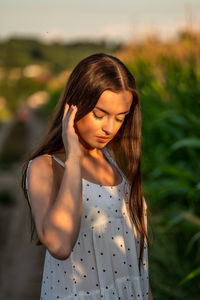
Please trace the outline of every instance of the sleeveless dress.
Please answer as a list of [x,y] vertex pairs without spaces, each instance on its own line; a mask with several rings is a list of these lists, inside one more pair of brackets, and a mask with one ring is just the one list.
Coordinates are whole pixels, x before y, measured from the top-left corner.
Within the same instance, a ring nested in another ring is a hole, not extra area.
[[[83,188],[82,193],[83,204],[80,231],[75,245],[71,252],[70,256],[65,260],[60,260],[55,258],[46,250],[44,265],[40,300],[54,300],[58,299],[67,300],[113,300],[117,299],[126,300],[133,299],[142,300],[148,300],[149,279],[148,258],[148,248],[146,242],[143,255],[143,263],[141,266],[141,274],[139,274],[139,247],[140,243],[138,234],[128,214],[127,200],[128,198],[130,185],[125,176],[111,155],[109,151],[105,146],[102,150],[107,159],[116,167],[117,171],[121,174],[122,180],[120,184],[113,186],[104,186],[90,182],[83,178],[82,179]],[[60,164],[65,167],[63,162],[53,155],[50,155]],[[147,229],[147,217],[145,211],[145,224]],[[28,195],[28,174],[26,179]],[[29,167],[32,160],[30,160],[28,166]],[[145,204],[146,211],[146,200]]]

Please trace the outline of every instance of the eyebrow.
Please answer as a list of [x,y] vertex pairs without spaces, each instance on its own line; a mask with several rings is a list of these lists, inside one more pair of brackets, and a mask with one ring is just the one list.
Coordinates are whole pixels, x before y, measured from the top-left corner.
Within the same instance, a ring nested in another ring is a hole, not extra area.
[[[109,114],[109,112],[108,112],[103,109],[99,107],[94,107],[105,113]],[[129,113],[129,111],[125,111],[125,112],[118,113],[117,115],[119,115]]]

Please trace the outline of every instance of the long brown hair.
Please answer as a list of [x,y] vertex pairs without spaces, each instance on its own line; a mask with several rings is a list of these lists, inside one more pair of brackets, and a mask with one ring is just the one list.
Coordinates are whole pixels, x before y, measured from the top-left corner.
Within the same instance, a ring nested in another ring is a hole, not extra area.
[[[75,118],[75,123],[92,110],[96,104],[103,91],[108,90],[115,92],[119,92],[125,90],[132,92],[133,99],[129,114],[125,118],[123,123],[116,135],[109,143],[109,147],[112,151],[119,166],[124,172],[130,184],[130,197],[128,201],[129,212],[131,219],[139,234],[140,244],[140,251],[139,260],[142,264],[145,239],[149,246],[149,241],[144,218],[145,213],[144,198],[142,190],[141,175],[141,121],[140,98],[134,77],[123,63],[117,57],[102,53],[98,53],[89,56],[80,61],[75,67],[70,76],[63,92],[56,106],[46,133],[43,139],[33,152],[26,158],[22,167],[22,177],[21,186],[27,201],[28,199],[26,187],[26,173],[29,160],[33,159],[40,155],[47,154],[51,154],[63,149],[62,132],[62,120],[65,104],[76,105],[78,108]],[[31,241],[35,230],[34,221],[31,214]],[[28,200],[29,207],[31,213],[31,207]],[[41,244],[39,240],[37,244]]]

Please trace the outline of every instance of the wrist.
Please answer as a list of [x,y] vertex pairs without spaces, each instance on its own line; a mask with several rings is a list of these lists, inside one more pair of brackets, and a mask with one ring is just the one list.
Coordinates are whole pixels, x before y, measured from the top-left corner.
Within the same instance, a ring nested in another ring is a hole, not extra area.
[[73,165],[76,164],[80,164],[81,162],[82,157],[75,155],[72,154],[68,155],[68,156],[65,162],[66,167],[67,165],[72,163]]

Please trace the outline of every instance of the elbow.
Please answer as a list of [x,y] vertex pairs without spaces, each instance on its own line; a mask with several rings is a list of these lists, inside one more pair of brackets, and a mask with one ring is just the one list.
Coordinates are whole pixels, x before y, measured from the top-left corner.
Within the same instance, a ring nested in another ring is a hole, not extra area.
[[71,253],[71,251],[67,249],[66,249],[62,246],[57,246],[57,247],[54,245],[49,245],[47,248],[51,255],[55,258],[60,260],[64,260],[68,259]]
[[61,260],[67,260],[71,253],[71,248],[66,246],[65,248],[63,241],[62,243],[61,243],[57,241],[57,242],[54,240],[43,240],[45,239],[41,240],[42,244],[46,247],[50,254],[55,258]]
[[52,251],[52,249],[48,249],[48,250],[53,257],[60,260],[64,260],[68,259],[71,253],[62,251],[61,250],[57,250],[53,249]]

